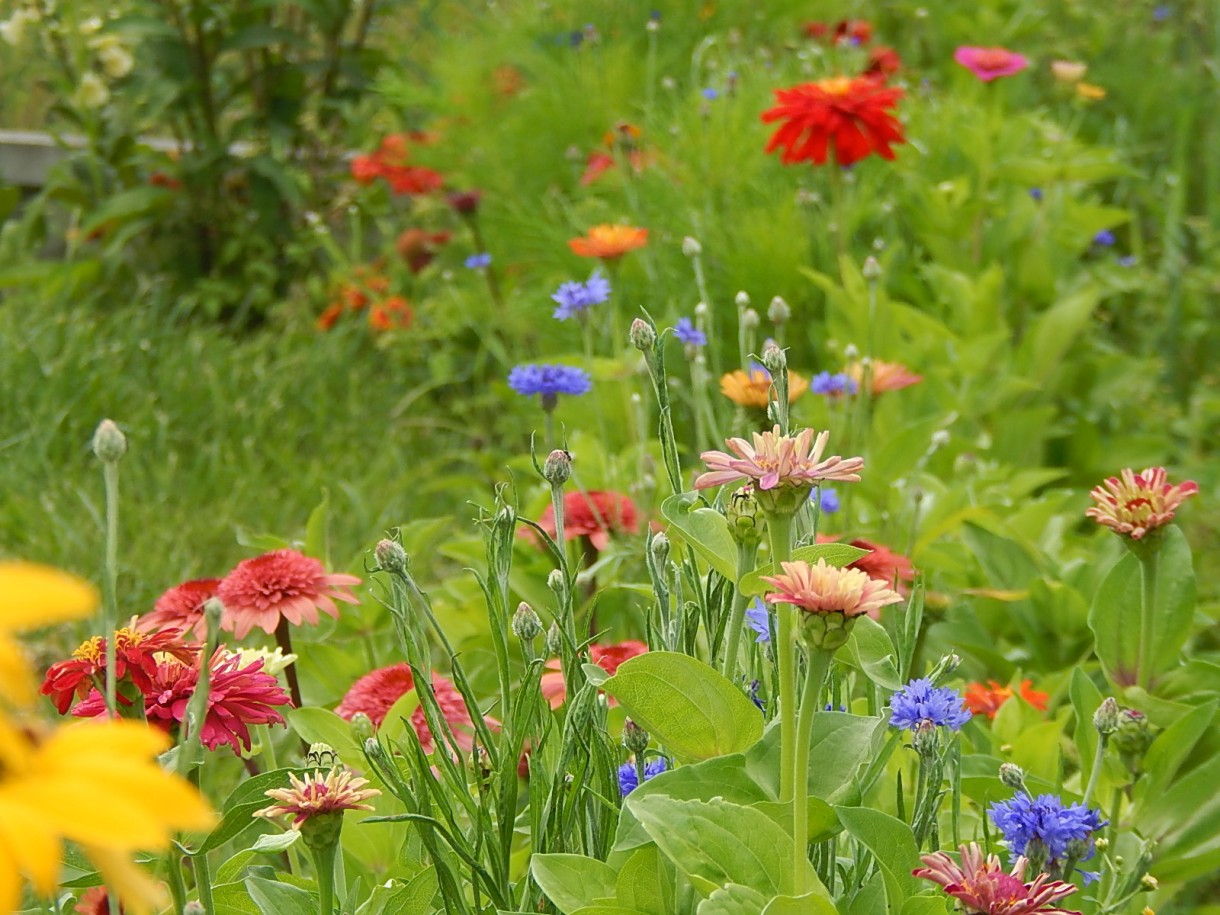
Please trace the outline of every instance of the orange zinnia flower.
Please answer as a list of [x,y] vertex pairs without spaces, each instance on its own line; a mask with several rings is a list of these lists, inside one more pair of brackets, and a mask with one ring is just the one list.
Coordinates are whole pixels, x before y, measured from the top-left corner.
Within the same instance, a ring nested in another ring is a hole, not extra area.
[[[757,408],[765,410],[769,403],[772,381],[770,373],[759,365],[753,365],[750,371],[737,370],[725,374],[721,379],[720,385],[722,393],[731,400],[741,406]],[[788,376],[789,382],[789,403],[794,402],[809,389],[809,382],[802,376],[790,371]]]
[[[904,364],[872,360],[871,394],[875,396],[890,391],[898,390],[921,382],[924,377],[910,371]],[[858,362],[847,365],[845,372],[859,385],[863,386],[864,374],[864,365]]]
[[850,165],[874,153],[891,160],[895,157],[891,144],[905,142],[902,125],[889,111],[903,95],[902,89],[886,87],[871,77],[835,77],[775,91],[777,105],[762,114],[761,118],[765,123],[782,122],[765,147],[768,153],[782,147],[781,161],[786,165],[806,161],[819,165],[825,164],[832,148],[836,162],[842,166]]
[[648,229],[619,225],[603,224],[592,227],[585,236],[569,240],[568,244],[572,251],[579,256],[606,259],[614,259],[643,246],[647,243]]
[[[1015,694],[1011,687],[1001,685],[996,680],[989,680],[986,686],[981,683],[972,683],[967,686],[964,693],[965,706],[973,713],[986,715],[990,719],[994,719],[1001,706]],[[1031,680],[1023,679],[1019,688],[1021,697],[1038,711],[1046,712],[1050,695],[1033,689]]]

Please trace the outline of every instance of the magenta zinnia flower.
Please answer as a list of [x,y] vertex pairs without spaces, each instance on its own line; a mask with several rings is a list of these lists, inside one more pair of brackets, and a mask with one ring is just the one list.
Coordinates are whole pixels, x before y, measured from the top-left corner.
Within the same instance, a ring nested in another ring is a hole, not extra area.
[[874,579],[860,569],[838,568],[819,558],[816,565],[801,561],[781,563],[783,574],[773,576],[763,576],[761,580],[777,588],[775,592],[765,595],[767,601],[790,603],[809,613],[842,613],[847,619],[870,613],[874,615],[884,606],[902,601],[901,596],[881,581]]
[[275,632],[281,618],[296,626],[304,622],[317,625],[319,609],[334,618],[339,617],[335,599],[356,605],[360,601],[347,589],[361,583],[360,578],[345,574],[328,574],[320,561],[292,549],[280,549],[239,563],[219,585],[217,595],[223,604],[222,628],[234,632],[236,639],[242,639],[256,626],[269,634]]
[[319,770],[301,780],[294,773],[288,772],[291,787],[266,790],[264,794],[278,803],[256,811],[252,815],[271,818],[286,815],[293,815],[292,829],[299,830],[303,824],[315,817],[341,813],[348,810],[373,810],[365,801],[381,794],[378,789],[364,788],[369,782],[345,767],[336,767],[324,775]]
[[968,69],[982,81],[989,82],[998,78],[1015,74],[1028,67],[1029,61],[1025,56],[1000,47],[984,47],[962,46],[957,48],[954,54],[954,60]]
[[838,456],[822,459],[829,436],[828,430],[821,432],[814,441],[814,429],[805,429],[794,436],[783,435],[777,424],[773,430],[753,434],[753,444],[741,438],[728,438],[725,443],[735,454],[718,451],[703,452],[701,457],[709,469],[695,480],[695,488],[701,489],[742,481],[755,482],[760,490],[765,491],[779,487],[810,488],[824,481],[857,482],[865,461],[859,457],[845,458]]
[[1138,541],[1150,532],[1167,524],[1174,518],[1176,508],[1198,491],[1198,484],[1191,480],[1175,485],[1168,484],[1166,470],[1162,467],[1146,468],[1139,474],[1128,468],[1122,470],[1119,478],[1111,477],[1089,493],[1096,504],[1084,513],[1117,533]]
[[208,578],[188,581],[169,589],[158,598],[152,612],[139,618],[136,625],[142,632],[168,628],[178,628],[200,640],[207,639],[207,625],[203,607],[215,595],[222,580],[214,578]]
[[1053,904],[1076,891],[1075,885],[1059,881],[1053,881],[1045,874],[1039,874],[1032,883],[1026,884],[1024,878],[1027,860],[1019,856],[1010,874],[1004,872],[996,855],[984,858],[977,844],[960,846],[962,863],[960,867],[943,851],[921,857],[926,867],[913,870],[913,876],[932,881],[945,888],[946,893],[959,901],[967,915],[1080,915],[1073,911],[1058,907]]

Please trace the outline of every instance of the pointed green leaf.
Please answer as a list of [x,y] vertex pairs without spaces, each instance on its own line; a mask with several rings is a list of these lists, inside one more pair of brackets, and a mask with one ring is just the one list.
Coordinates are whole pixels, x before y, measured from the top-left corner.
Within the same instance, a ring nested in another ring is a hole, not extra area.
[[661,505],[661,515],[671,524],[669,535],[677,537],[692,547],[704,561],[728,581],[736,581],[738,571],[736,567],[737,548],[731,534],[725,517],[713,509],[701,507],[696,493],[681,493],[669,497]]
[[891,912],[899,912],[906,899],[917,894],[920,888],[919,881],[910,874],[920,863],[918,848],[910,828],[906,823],[879,811],[858,807],[838,807],[837,813],[845,829],[871,851],[881,870],[885,884],[888,907]]
[[538,885],[557,908],[566,915],[588,906],[595,900],[608,897],[615,897],[617,874],[614,869],[598,859],[575,854],[534,854],[530,862],[531,874]]

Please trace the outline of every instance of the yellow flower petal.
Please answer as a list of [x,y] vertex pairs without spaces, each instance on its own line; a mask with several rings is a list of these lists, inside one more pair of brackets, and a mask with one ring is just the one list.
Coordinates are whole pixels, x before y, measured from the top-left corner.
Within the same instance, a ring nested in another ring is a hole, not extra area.
[[49,828],[36,803],[12,803],[11,792],[0,791],[0,837],[8,846],[10,855],[18,870],[27,876],[41,895],[48,896],[53,893],[59,877],[62,845],[54,830]]
[[0,632],[0,697],[4,697],[19,705],[27,705],[33,702],[38,694],[32,678],[32,672],[26,660],[24,652],[20,645]]
[[57,622],[85,617],[92,613],[98,605],[98,595],[93,586],[76,577],[50,567],[28,562],[0,560],[0,630],[15,630],[32,628]]
[[97,866],[106,886],[114,890],[119,896],[124,910],[132,915],[148,915],[164,906],[164,893],[160,885],[124,854],[115,852],[107,848],[88,846],[83,846],[83,850],[89,859]]
[[12,912],[16,910],[20,902],[20,896],[21,878],[15,861],[11,856],[6,842],[0,840],[0,912]]

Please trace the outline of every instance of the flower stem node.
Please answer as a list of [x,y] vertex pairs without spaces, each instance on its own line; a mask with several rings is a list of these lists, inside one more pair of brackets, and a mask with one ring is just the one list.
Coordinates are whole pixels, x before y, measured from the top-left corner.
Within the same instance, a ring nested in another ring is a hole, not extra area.
[[382,539],[375,548],[374,555],[378,565],[383,571],[398,573],[404,573],[408,567],[408,556],[401,544],[391,539]]
[[561,449],[554,449],[546,458],[543,468],[543,477],[554,487],[562,487],[571,477],[572,456],[568,451]]
[[624,723],[622,740],[623,746],[632,754],[638,756],[644,753],[649,745],[650,734],[629,718]]
[[512,618],[511,625],[514,635],[523,642],[532,643],[542,632],[542,623],[537,614],[527,602],[522,601],[519,605]]
[[1107,739],[1118,730],[1119,722],[1119,707],[1114,697],[1106,697],[1093,715],[1093,724],[1098,733],[1103,739]]
[[801,614],[798,638],[809,650],[832,652],[843,646],[849,638],[854,622],[854,617],[849,617],[841,611],[828,612],[806,613]]
[[1018,791],[1024,792],[1027,790],[1025,786],[1025,772],[1021,767],[1013,763],[1002,763],[999,768],[999,776],[1002,783],[1006,786]]
[[649,323],[640,318],[635,318],[632,323],[629,330],[629,340],[632,346],[644,353],[651,352],[655,346],[656,340],[656,332]]
[[738,544],[744,546],[754,546],[760,542],[765,531],[766,519],[752,486],[746,485],[735,490],[729,500],[726,510],[730,533]]
[[117,463],[127,451],[127,439],[116,423],[109,419],[104,419],[97,428],[92,439],[92,449],[96,457],[105,464]]

